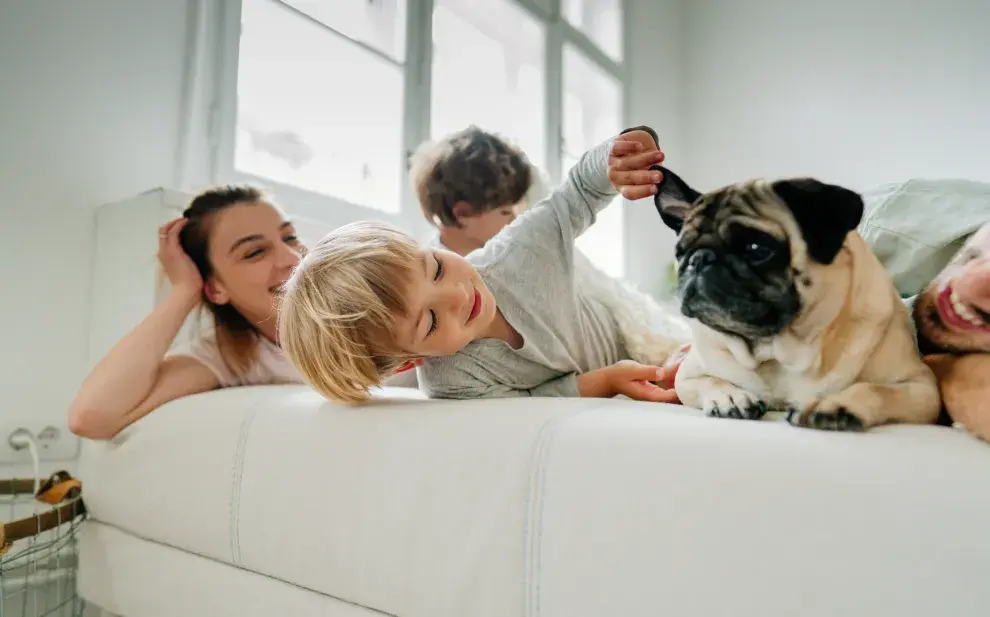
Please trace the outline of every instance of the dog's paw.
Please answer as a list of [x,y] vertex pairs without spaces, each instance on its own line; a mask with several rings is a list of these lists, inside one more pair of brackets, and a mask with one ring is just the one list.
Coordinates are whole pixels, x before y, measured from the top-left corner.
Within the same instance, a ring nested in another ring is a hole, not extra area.
[[702,398],[702,409],[708,416],[725,418],[759,420],[767,413],[767,407],[765,403],[747,392],[729,383],[722,382],[703,393]]
[[803,410],[791,409],[786,420],[793,425],[821,430],[834,431],[857,432],[865,430],[865,424],[861,418],[840,404],[827,398],[814,402]]

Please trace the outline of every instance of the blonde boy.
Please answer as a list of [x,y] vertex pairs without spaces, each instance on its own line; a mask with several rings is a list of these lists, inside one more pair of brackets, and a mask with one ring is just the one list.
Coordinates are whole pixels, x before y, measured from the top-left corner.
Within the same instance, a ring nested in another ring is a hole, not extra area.
[[630,362],[613,317],[603,304],[581,293],[574,283],[574,240],[592,224],[597,213],[620,192],[629,200],[652,196],[662,176],[649,168],[664,161],[651,129],[630,129],[586,152],[559,188],[498,233],[482,248],[465,257],[444,250],[420,247],[411,237],[383,223],[365,222],[346,225],[327,235],[305,256],[285,286],[279,317],[279,339],[285,353],[309,384],[330,400],[356,403],[369,397],[369,389],[404,367],[418,366],[419,387],[434,398],[461,398],[528,396],[610,397],[620,393],[641,400],[675,401],[677,395],[650,382],[664,379],[661,368]]

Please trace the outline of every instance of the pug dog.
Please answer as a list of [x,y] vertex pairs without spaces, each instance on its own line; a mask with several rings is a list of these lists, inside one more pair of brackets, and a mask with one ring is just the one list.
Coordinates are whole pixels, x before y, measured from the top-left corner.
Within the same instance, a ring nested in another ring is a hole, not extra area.
[[664,174],[654,199],[662,220],[677,233],[677,297],[692,329],[693,343],[676,376],[675,387],[682,402],[717,417],[759,419],[769,410],[787,412],[791,424],[825,430],[853,431],[887,423],[933,423],[940,412],[940,397],[933,372],[924,364],[917,349],[909,314],[885,269],[856,230],[864,211],[862,196],[851,190],[809,178],[747,181],[701,194],[668,169],[656,166]]

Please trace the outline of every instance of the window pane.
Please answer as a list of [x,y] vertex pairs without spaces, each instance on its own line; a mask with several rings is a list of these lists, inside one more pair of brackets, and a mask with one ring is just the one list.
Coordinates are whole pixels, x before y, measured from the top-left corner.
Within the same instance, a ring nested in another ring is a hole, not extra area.
[[402,63],[405,55],[405,27],[407,0],[281,0],[348,37],[369,45]]
[[[563,140],[562,167],[566,172],[574,165],[583,153],[621,130],[622,102],[620,83],[596,66],[572,46],[565,45],[563,57]],[[595,224],[577,240],[576,245],[593,263],[612,276],[621,277],[624,273],[624,251],[623,200],[619,196],[599,214]]]
[[234,165],[236,170],[393,213],[399,211],[401,172],[403,164],[402,133],[403,80],[401,69],[294,13],[274,0],[243,0],[238,81],[238,110]]
[[505,137],[523,150],[533,163],[542,168],[546,166],[544,34],[542,24],[523,10],[512,0],[436,0],[433,18],[433,55],[431,129],[433,138],[438,138],[472,124]]
[[622,19],[621,0],[561,0],[561,8],[563,16],[571,25],[585,34],[609,56],[618,61],[622,61]]

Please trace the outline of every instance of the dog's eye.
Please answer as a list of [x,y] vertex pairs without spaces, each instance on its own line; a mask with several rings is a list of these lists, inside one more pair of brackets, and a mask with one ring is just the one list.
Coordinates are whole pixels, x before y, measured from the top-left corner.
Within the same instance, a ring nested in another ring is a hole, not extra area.
[[774,252],[772,248],[758,242],[750,242],[745,247],[746,253],[751,262],[757,264],[765,262],[773,256]]

